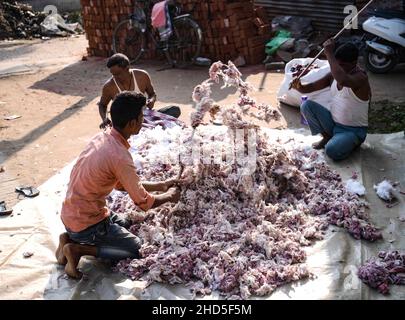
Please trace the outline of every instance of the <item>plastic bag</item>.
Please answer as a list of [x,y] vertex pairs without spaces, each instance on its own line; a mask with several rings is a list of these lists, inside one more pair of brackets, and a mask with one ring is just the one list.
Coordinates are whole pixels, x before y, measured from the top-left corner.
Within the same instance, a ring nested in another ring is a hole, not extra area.
[[74,34],[78,31],[82,33],[83,29],[79,23],[75,23],[69,24],[64,22],[66,21],[58,14],[53,14],[46,17],[44,21],[40,24],[41,30],[41,34],[44,35],[55,36],[53,35],[62,36],[66,36],[69,34]]
[[266,44],[266,48],[265,51],[267,55],[272,55],[277,51],[279,47],[287,41],[290,37],[291,33],[285,30],[279,30],[276,35],[271,41]]
[[[294,89],[289,90],[289,86],[293,78],[293,72],[290,71],[292,67],[299,64],[304,65],[309,64],[312,60],[312,58],[301,58],[292,60],[285,66],[285,77],[277,95],[278,101],[291,106],[300,107],[301,101],[301,97],[303,94]],[[309,73],[302,77],[301,80],[302,84],[306,84],[314,82],[326,76],[330,72],[330,68],[329,64],[327,60],[320,60],[318,59],[313,63],[319,67],[319,68],[309,71]],[[307,96],[309,100],[312,100],[322,105],[329,110],[330,98],[330,88],[324,88],[326,89],[304,94]]]

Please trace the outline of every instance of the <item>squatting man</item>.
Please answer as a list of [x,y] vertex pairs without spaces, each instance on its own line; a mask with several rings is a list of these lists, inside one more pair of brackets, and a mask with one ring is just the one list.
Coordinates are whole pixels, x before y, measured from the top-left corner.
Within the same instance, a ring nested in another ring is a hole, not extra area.
[[327,155],[334,160],[342,160],[346,158],[358,147],[365,141],[367,133],[369,104],[371,99],[371,90],[367,75],[357,64],[358,61],[359,51],[355,45],[351,43],[346,43],[338,47],[336,52],[334,40],[330,39],[324,43],[325,53],[331,68],[331,72],[321,79],[315,82],[304,85],[297,79],[293,80],[292,87],[302,93],[308,93],[331,87],[331,97],[330,110],[314,101],[308,100],[301,105],[301,111],[308,122],[312,135],[322,134],[323,139],[313,145],[315,149],[320,149],[324,148]]
[[[126,91],[116,95],[111,107],[111,113],[112,127],[96,135],[89,143],[79,157],[72,170],[66,196],[62,206],[61,218],[66,230],[59,238],[60,242],[56,252],[56,256],[58,263],[65,266],[65,272],[71,277],[80,279],[82,275],[77,268],[81,257],[87,255],[115,261],[127,258],[139,258],[139,249],[142,243],[141,239],[129,232],[130,222],[125,220],[109,211],[106,205],[106,198],[113,189],[126,191],[137,206],[144,211],[157,207],[167,202],[178,203],[180,196],[180,190],[176,187],[177,179],[171,179],[161,182],[141,182],[137,174],[133,160],[128,150],[130,146],[127,140],[133,135],[138,134],[142,127],[143,119],[143,110],[147,102],[146,97],[138,93]],[[161,192],[154,195],[150,192]]]
[[[130,69],[130,61],[126,55],[118,53],[110,57],[107,62],[107,67],[112,75],[112,77],[104,84],[99,104],[99,113],[102,120],[100,127],[101,128],[111,125],[111,121],[107,116],[107,109],[110,102],[113,101],[117,94],[124,91],[128,91],[145,94],[149,97],[146,104],[149,109],[153,109],[157,98],[150,76],[145,70],[137,69]],[[180,108],[176,106],[169,106],[156,111],[178,118],[180,116],[181,112]]]

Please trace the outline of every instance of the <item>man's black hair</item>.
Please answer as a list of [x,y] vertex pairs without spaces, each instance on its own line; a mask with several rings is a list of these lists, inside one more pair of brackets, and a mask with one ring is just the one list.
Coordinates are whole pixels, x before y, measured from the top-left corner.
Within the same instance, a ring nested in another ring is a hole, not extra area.
[[118,94],[115,98],[111,106],[111,118],[113,125],[113,127],[117,128],[124,129],[127,124],[132,120],[137,119],[143,111],[143,108],[146,104],[146,98],[143,94],[125,91]]
[[130,62],[127,56],[123,54],[119,53],[112,55],[108,60],[107,64],[107,68],[110,68],[114,66],[117,66],[125,68],[125,67],[129,66]]
[[350,42],[348,42],[341,45],[336,49],[335,54],[336,59],[343,62],[352,63],[357,62],[359,55],[359,50],[356,46],[356,45]]

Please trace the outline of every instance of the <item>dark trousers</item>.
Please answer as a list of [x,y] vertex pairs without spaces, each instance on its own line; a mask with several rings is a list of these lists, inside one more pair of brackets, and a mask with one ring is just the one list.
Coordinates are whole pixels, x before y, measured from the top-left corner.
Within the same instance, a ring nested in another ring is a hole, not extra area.
[[181,115],[181,111],[179,107],[177,106],[169,106],[157,110],[157,111],[171,116],[177,118]]
[[78,232],[72,232],[71,230],[67,230],[69,236],[72,241],[82,244],[96,246],[97,248],[97,257],[105,259],[118,260],[129,258],[139,258],[139,250],[142,243],[141,239],[132,234],[128,230],[130,223],[122,219],[117,214],[112,214],[111,216],[94,225],[89,227],[82,231]]

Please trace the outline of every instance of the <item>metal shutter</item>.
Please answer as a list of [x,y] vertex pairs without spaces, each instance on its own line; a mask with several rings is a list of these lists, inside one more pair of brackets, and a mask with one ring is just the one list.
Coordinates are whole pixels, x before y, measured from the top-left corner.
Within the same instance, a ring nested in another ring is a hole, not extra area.
[[344,0],[342,1],[318,0],[302,0],[288,1],[266,0],[255,0],[255,5],[260,6],[265,8],[270,18],[281,15],[286,15],[306,17],[311,19],[314,27],[316,30],[325,31],[336,31],[342,28],[345,15],[343,11],[346,5],[353,5],[355,1]]

